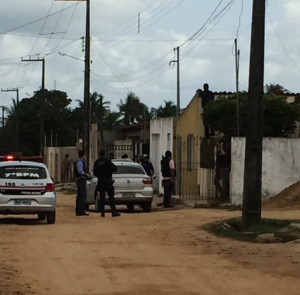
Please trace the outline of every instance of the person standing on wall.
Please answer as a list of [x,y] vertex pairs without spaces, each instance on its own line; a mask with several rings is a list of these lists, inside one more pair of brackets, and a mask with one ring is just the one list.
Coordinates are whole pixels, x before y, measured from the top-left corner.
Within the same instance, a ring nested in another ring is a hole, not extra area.
[[100,194],[100,207],[101,217],[105,217],[105,194],[107,193],[109,197],[109,201],[111,209],[112,217],[117,217],[121,214],[116,211],[114,195],[114,188],[113,183],[112,174],[117,171],[117,167],[112,163],[111,159],[106,159],[106,154],[103,148],[100,152],[100,157],[96,160],[94,164],[93,171],[94,175],[98,178],[97,189]]
[[176,173],[174,160],[172,159],[172,155],[171,151],[167,150],[165,153],[165,157],[162,158],[161,163],[161,170],[163,178],[162,182],[164,190],[164,197],[163,202],[164,208],[167,208],[174,207],[171,203],[171,197],[174,190]]
[[[203,111],[204,112],[208,104],[209,103],[214,101],[214,94],[213,92],[209,90],[209,86],[206,82],[203,86],[203,91],[200,89],[197,90],[198,95],[201,97],[201,103]],[[205,131],[205,138],[209,139],[211,134],[209,127],[207,124],[203,122],[204,127]]]
[[86,180],[91,177],[90,176],[85,170],[85,155],[83,151],[81,149],[78,154],[78,159],[75,163],[74,168],[75,177],[77,188],[76,206],[75,210],[76,216],[88,216],[89,214],[85,212],[87,195]]
[[[229,201],[229,186],[230,182],[229,178],[230,176],[231,156],[230,149],[228,148],[224,139],[220,139],[217,146],[216,159],[216,172],[214,180],[214,183],[216,187],[217,192],[219,195],[219,199],[222,201]],[[221,180],[221,185],[220,183]]]

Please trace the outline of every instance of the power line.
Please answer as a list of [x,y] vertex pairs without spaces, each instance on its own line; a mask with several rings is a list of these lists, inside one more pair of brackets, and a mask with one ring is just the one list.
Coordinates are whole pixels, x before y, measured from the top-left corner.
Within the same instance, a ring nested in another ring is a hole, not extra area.
[[[48,15],[35,20],[30,22],[13,28],[3,32],[0,32],[0,35],[6,34],[13,31],[24,28],[25,27],[33,24],[45,19],[46,18],[53,16],[60,13],[61,11],[60,9],[59,11],[57,11],[53,13]],[[70,5],[69,7],[62,9],[63,11],[66,10],[67,10],[80,3],[75,3],[77,4]]]
[[267,17],[272,29],[273,34],[274,34],[282,48],[282,49],[287,57],[288,57],[290,61],[295,67],[298,71],[300,71],[300,67],[297,65],[295,61],[292,57],[287,50],[285,46],[281,40],[276,32],[270,15],[267,9]]

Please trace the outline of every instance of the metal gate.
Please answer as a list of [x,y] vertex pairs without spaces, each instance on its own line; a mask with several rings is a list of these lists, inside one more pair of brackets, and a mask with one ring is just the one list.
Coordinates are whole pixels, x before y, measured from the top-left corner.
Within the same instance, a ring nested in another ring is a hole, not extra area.
[[114,158],[120,158],[125,154],[127,154],[129,158],[134,160],[136,153],[135,155],[134,145],[101,145],[101,149],[105,149],[107,157],[108,156],[110,156]]
[[208,140],[204,138],[189,135],[183,140],[178,137],[177,146],[177,169],[178,167],[177,180],[178,184],[177,189],[180,199],[187,200],[199,200],[208,201],[215,198],[216,194],[214,182],[215,170],[215,149],[216,143],[214,139]]

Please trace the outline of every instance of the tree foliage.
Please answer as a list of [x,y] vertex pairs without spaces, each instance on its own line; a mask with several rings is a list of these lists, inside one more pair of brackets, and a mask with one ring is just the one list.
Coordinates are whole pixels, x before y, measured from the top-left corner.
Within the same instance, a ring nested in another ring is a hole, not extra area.
[[156,109],[152,109],[153,114],[155,118],[172,117],[176,116],[177,108],[177,106],[171,101],[167,101],[165,100],[164,102],[165,106],[161,105]]
[[[287,103],[284,97],[270,94],[265,96],[263,100],[263,135],[267,137],[288,137],[295,129],[296,125],[296,121],[300,120],[300,113],[298,105]],[[209,104],[203,115],[204,121],[209,125],[212,130],[222,132],[227,137],[237,136],[237,102],[236,97],[224,98],[226,97],[222,97],[217,100]],[[247,95],[241,95],[240,100],[240,114],[239,118],[240,122],[240,136],[245,136],[246,130]]]

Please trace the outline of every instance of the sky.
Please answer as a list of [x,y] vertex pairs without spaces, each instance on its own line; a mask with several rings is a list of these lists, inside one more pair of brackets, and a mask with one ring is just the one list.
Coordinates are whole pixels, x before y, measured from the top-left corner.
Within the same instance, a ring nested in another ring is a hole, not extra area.
[[[235,55],[234,44],[235,37],[240,52],[239,67],[239,91],[248,91],[252,6],[252,0],[90,0],[91,14],[91,80],[90,93],[96,92],[103,95],[105,101],[109,101],[111,110],[116,112],[121,99],[123,102],[131,91],[149,108],[164,105],[164,101],[177,101],[177,61],[175,48],[179,48],[180,97],[180,107],[184,109],[193,97],[197,89],[202,88],[204,83],[208,83],[212,92],[236,91]],[[20,0],[0,0],[2,8],[0,12],[0,46],[1,50],[0,63],[0,104],[8,107],[12,105],[12,99],[16,99],[16,91],[2,91],[19,88],[19,100],[31,96],[42,87],[42,63],[22,61],[22,59],[45,59],[45,87],[49,90],[62,90],[72,99],[71,108],[78,107],[78,100],[83,101],[84,89],[84,42],[86,18],[86,1]],[[300,0],[266,0],[265,36],[265,67],[264,84],[280,84],[292,93],[300,93],[300,40],[299,36],[300,22]]]

